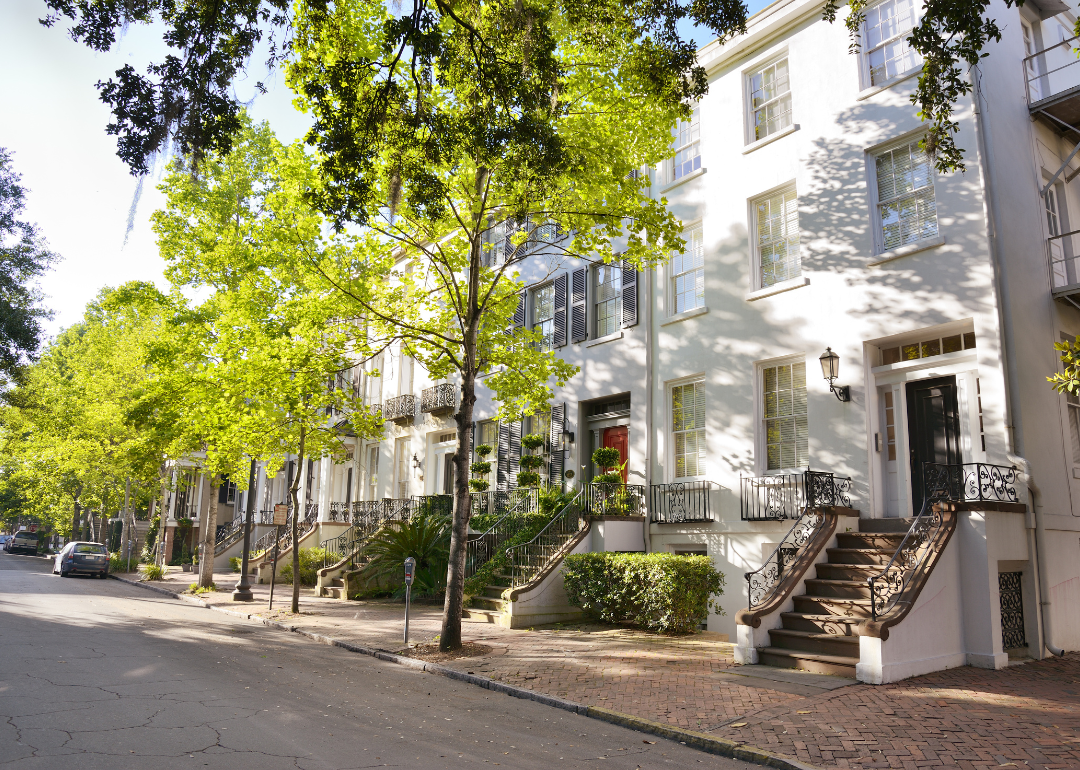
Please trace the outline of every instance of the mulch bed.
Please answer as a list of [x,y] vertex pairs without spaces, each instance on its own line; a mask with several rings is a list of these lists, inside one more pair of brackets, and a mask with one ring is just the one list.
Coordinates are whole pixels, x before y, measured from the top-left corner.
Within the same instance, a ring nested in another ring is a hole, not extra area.
[[491,654],[492,650],[490,646],[478,643],[466,642],[460,649],[449,652],[440,652],[438,644],[420,644],[401,650],[396,651],[396,654],[406,657],[421,659],[427,662],[438,663],[464,658],[485,656]]

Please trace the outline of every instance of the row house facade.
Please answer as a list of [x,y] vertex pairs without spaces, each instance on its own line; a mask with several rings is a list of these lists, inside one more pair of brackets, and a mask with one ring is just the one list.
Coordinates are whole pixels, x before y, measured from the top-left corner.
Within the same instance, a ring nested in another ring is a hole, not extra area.
[[[779,0],[751,18],[745,35],[700,49],[710,90],[672,134],[673,157],[650,171],[651,191],[683,222],[686,250],[649,272],[564,258],[555,271],[541,249],[521,266],[526,288],[517,322],[537,329],[559,356],[581,368],[544,413],[501,424],[481,378],[473,443],[493,445],[491,490],[514,490],[525,435],[545,436],[544,481],[577,490],[599,472],[589,460],[597,446],[616,447],[625,461],[625,483],[640,491],[640,534],[611,549],[706,554],[728,579],[720,613],[703,622],[736,642],[738,660],[845,673],[876,683],[963,664],[1000,668],[1012,657],[1080,646],[1080,399],[1055,393],[1045,379],[1061,368],[1053,344],[1080,335],[1080,245],[1070,219],[1080,224],[1080,79],[1074,9],[1057,0],[1030,0],[1020,9],[991,4],[1004,36],[970,74],[974,92],[957,103],[957,144],[965,150],[965,171],[941,175],[919,144],[925,130],[910,102],[921,63],[904,40],[921,13],[919,0],[884,0],[867,8],[858,54],[849,53],[846,27],[821,20],[822,2]],[[269,511],[300,472],[304,515],[319,525],[322,541],[344,530],[356,505],[450,494],[456,445],[456,383],[434,380],[393,348],[348,381],[387,421],[379,442],[347,437],[348,460],[290,464],[274,479],[258,478],[256,510]],[[813,499],[820,517],[806,525]],[[562,237],[553,226],[540,240]]]

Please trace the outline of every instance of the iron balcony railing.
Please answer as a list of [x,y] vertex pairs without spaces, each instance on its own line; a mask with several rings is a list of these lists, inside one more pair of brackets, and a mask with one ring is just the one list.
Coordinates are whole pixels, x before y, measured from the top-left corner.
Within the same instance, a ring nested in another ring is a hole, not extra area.
[[663,484],[655,484],[651,486],[651,522],[663,523],[705,522],[714,520],[712,498],[720,489],[720,485],[710,481],[686,481]]
[[351,504],[344,502],[331,502],[329,505],[329,521],[341,523],[349,522],[351,518]]
[[421,412],[436,414],[445,413],[453,410],[456,405],[456,397],[457,387],[451,384],[440,384],[424,389],[421,393]]
[[995,502],[1016,503],[1020,502],[1017,484],[1019,472],[1017,468],[981,463],[954,464],[950,465],[925,463],[923,467],[927,496],[935,501],[962,502]]
[[415,411],[415,396],[411,394],[405,394],[385,401],[382,408],[382,416],[384,420],[396,421],[410,419],[414,417]]
[[1059,235],[1052,235],[1047,241],[1047,254],[1052,294],[1056,298],[1080,293],[1080,229]]
[[637,516],[644,515],[646,511],[646,498],[645,487],[641,485],[626,485],[618,483],[588,483],[583,490],[584,494],[583,505],[585,514],[592,516]]
[[470,519],[474,519],[479,516],[501,516],[512,508],[517,507],[522,499],[532,500],[532,510],[535,510],[538,491],[534,488],[517,488],[510,490],[491,490],[483,492],[470,494]]
[[453,496],[440,494],[441,495],[426,495],[413,498],[416,502],[416,515],[431,515],[448,517],[452,516],[453,510]]
[[1027,99],[1029,106],[1067,93],[1080,88],[1080,61],[1077,57],[1076,52],[1080,38],[1073,37],[1023,58],[1023,64]]
[[850,478],[836,478],[833,473],[806,471],[801,473],[754,477],[744,477],[740,479],[741,518],[748,521],[798,519],[806,508],[816,508],[826,506],[851,507],[850,492],[852,483]]
[[322,542],[319,546],[325,551],[323,566],[326,567],[348,558],[355,558],[366,542],[388,523],[408,520],[414,516],[420,507],[416,499],[385,499],[377,501],[359,501],[352,504],[352,525],[338,536]]

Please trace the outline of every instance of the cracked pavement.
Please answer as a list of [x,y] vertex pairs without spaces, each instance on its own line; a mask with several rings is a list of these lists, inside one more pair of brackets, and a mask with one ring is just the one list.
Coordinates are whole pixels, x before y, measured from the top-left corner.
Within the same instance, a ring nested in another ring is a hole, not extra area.
[[750,768],[748,763],[708,755],[669,741],[331,647],[239,618],[232,618],[114,581],[53,576],[49,560],[0,553],[0,764],[12,768],[144,769],[217,768],[224,770],[351,770],[372,767],[435,768],[492,765],[514,768],[602,767],[632,770],[669,767]]

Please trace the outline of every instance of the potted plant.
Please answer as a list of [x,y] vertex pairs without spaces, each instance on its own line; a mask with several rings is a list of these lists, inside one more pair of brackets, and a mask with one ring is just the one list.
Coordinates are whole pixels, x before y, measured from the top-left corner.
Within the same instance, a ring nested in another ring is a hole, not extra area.
[[490,485],[485,477],[489,475],[491,470],[491,463],[485,459],[492,453],[492,446],[485,444],[480,444],[475,449],[475,453],[481,459],[470,464],[470,473],[481,478],[473,478],[469,480],[469,487],[476,493],[482,493],[488,489]]
[[613,447],[600,447],[592,453],[592,462],[601,468],[602,473],[594,477],[590,503],[590,507],[594,515],[630,515],[631,507],[623,475],[626,462],[620,463],[620,454],[618,449]]
[[521,457],[519,463],[523,470],[518,474],[517,481],[519,486],[534,487],[539,486],[541,479],[539,470],[544,464],[544,457],[536,451],[542,448],[545,442],[543,436],[539,434],[530,434],[522,438],[522,446],[531,452]]

